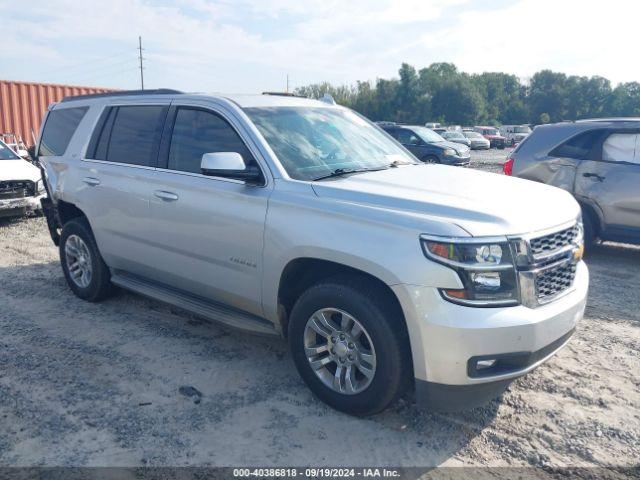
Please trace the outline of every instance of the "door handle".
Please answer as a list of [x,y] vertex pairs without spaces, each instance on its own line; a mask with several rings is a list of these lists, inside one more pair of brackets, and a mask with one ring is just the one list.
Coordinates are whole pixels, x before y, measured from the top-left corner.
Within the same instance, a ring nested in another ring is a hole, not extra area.
[[101,181],[97,178],[91,177],[86,177],[82,179],[84,183],[90,186],[96,186],[100,185]]
[[176,201],[179,199],[178,195],[172,192],[165,191],[159,190],[157,190],[153,192],[155,196],[165,201]]
[[589,178],[593,178],[598,181],[602,182],[605,178],[604,176],[601,176],[595,173],[587,172],[588,173],[583,173],[583,177]]

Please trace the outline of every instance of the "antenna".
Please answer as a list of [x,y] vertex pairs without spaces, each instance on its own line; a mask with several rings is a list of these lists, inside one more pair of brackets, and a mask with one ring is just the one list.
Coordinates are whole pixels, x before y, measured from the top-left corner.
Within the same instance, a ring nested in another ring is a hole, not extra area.
[[143,64],[143,59],[142,52],[143,50],[142,45],[141,36],[139,36],[139,45],[138,49],[139,49],[140,76],[141,86],[141,90],[144,90],[144,82],[143,69],[144,71]]

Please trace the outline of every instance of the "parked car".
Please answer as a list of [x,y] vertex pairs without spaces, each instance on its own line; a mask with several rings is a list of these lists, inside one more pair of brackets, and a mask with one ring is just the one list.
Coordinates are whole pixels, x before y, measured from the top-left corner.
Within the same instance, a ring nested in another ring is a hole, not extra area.
[[21,158],[10,148],[4,142],[0,141],[0,217],[20,216],[41,210],[40,200],[45,192],[39,169],[27,161]]
[[474,150],[483,149],[487,150],[490,149],[490,141],[483,136],[479,133],[471,130],[463,130],[462,133],[470,142],[470,147]]
[[506,144],[506,138],[500,134],[497,128],[488,126],[476,126],[473,130],[484,136],[490,143],[490,148],[497,148],[501,149],[505,148]]
[[514,146],[524,140],[532,131],[529,125],[502,125],[499,130],[501,135],[505,137],[507,144]]
[[440,135],[442,135],[442,133],[447,132],[447,128],[443,127],[439,127],[431,129],[434,132]]
[[444,131],[441,135],[444,139],[448,141],[462,144],[468,147],[471,147],[471,140],[464,136],[461,131]]
[[640,119],[622,118],[589,120],[538,126],[509,156],[504,166],[504,173],[559,187],[573,194],[582,207],[585,236],[588,244],[598,239],[640,244],[640,144]]
[[437,122],[427,122],[426,124],[425,122],[425,127],[430,129],[441,128],[442,126],[442,124]]
[[21,138],[15,134],[9,133],[0,134],[0,140],[7,146],[17,155],[22,158],[31,162],[31,158],[29,153],[28,148]]
[[447,141],[439,135],[426,127],[395,124],[386,124],[381,127],[421,161],[429,163],[440,163],[450,165],[464,166],[470,164],[470,149],[457,143]]
[[565,191],[531,182],[477,171],[423,163],[365,118],[346,108],[309,99],[263,95],[213,96],[149,90],[69,98],[52,107],[45,118],[38,153],[51,197],[43,201],[52,238],[59,247],[62,268],[69,287],[80,298],[94,302],[110,296],[114,284],[240,329],[287,337],[297,370],[313,392],[333,408],[359,415],[377,413],[413,386],[419,404],[447,410],[464,409],[498,395],[509,382],[537,367],[568,342],[585,308],[589,272],[580,257],[582,243],[579,204]]

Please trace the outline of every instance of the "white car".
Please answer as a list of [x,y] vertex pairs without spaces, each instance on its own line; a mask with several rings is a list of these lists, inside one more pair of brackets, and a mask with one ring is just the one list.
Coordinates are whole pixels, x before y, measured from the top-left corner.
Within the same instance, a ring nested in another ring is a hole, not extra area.
[[46,195],[42,180],[40,171],[37,167],[15,154],[4,142],[0,141],[0,217],[21,216],[41,209],[40,199]]
[[505,137],[508,145],[514,146],[522,141],[532,132],[531,128],[527,125],[504,125],[499,129],[501,135]]

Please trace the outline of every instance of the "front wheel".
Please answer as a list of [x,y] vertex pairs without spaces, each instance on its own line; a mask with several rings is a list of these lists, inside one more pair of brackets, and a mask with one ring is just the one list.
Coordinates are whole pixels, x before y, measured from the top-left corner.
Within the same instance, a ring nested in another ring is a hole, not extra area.
[[403,393],[410,382],[410,354],[407,334],[401,315],[383,290],[355,277],[337,277],[311,287],[300,296],[292,311],[289,328],[289,340],[293,358],[300,375],[314,393],[323,401],[337,410],[356,415],[369,415],[382,411]]
[[429,155],[425,157],[421,160],[425,163],[440,163],[440,161],[438,157],[431,155]]

